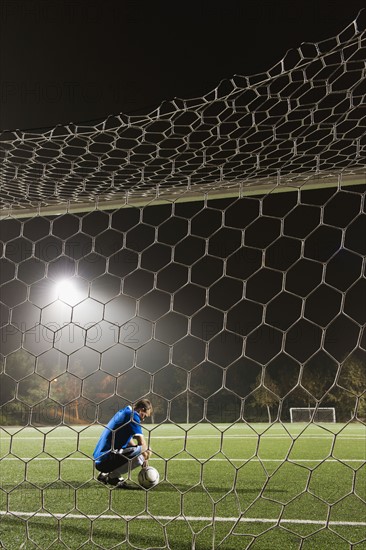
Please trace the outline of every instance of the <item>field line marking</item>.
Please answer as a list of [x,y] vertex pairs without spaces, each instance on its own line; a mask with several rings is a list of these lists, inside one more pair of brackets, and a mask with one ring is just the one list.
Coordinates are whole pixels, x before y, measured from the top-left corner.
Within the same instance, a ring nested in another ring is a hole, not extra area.
[[[176,462],[177,461],[221,462],[242,462],[242,461],[275,463],[282,462],[294,463],[295,462],[330,462],[334,463],[341,462],[354,462],[361,463],[366,461],[366,457],[358,459],[344,458],[334,459],[336,458],[310,459],[293,458],[289,459],[260,459],[256,457],[252,458],[197,458],[172,458],[167,458],[169,459],[159,458],[150,458],[149,461],[164,461],[168,462],[172,461]],[[13,457],[1,457],[0,461],[14,461],[21,460],[26,462],[29,461],[48,461],[52,460],[67,461],[92,461],[92,458],[82,457],[26,457],[19,458]]]
[[163,516],[141,515],[136,516],[128,515],[94,515],[72,514],[56,514],[36,512],[36,513],[29,512],[9,511],[0,511],[0,516],[33,517],[63,519],[87,519],[92,520],[101,519],[118,520],[123,519],[128,521],[133,520],[147,520],[156,519],[162,521],[181,521],[228,522],[253,523],[295,524],[302,524],[338,526],[351,526],[366,527],[366,522],[346,521],[330,521],[298,519],[291,519],[251,518],[224,517],[220,516],[215,517],[195,516]]
[[[253,439],[257,440],[259,437],[266,440],[275,439],[291,439],[295,440],[314,439],[328,439],[333,440],[335,437],[339,440],[362,440],[366,439],[366,434],[364,435],[344,436],[335,434],[333,435],[328,434],[316,435],[304,435],[300,434],[291,436],[289,435],[265,435],[267,434],[249,435],[242,434],[234,435],[227,435],[223,434],[223,439]],[[190,434],[179,436],[180,435],[163,436],[146,434],[146,437],[149,437],[154,440],[164,439],[175,440],[179,440],[186,439],[190,440],[195,439],[221,439],[221,434],[213,435],[188,435]],[[14,438],[18,441],[31,440],[38,440],[42,441],[45,439],[49,441],[53,440],[61,443],[60,436],[36,436],[22,436],[3,434],[0,438],[5,438],[9,439]],[[79,434],[75,434],[75,436],[62,436],[62,441],[67,440],[73,440],[78,439]],[[80,436],[78,440],[96,440],[98,436]]]

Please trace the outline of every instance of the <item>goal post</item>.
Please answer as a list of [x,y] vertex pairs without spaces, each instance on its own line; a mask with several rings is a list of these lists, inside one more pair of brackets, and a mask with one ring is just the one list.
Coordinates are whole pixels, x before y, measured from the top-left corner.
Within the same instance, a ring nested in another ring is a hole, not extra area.
[[291,423],[298,422],[303,422],[307,423],[312,422],[318,423],[329,422],[336,423],[336,413],[334,407],[306,407],[292,407],[289,409],[290,415],[290,419]]

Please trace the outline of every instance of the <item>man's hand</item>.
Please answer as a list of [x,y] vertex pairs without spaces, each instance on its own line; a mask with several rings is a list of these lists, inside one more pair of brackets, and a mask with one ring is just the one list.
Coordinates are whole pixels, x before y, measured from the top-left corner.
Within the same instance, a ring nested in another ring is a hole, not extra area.
[[152,452],[152,451],[148,449],[142,453],[143,459],[144,457],[145,462],[148,461],[151,456]]

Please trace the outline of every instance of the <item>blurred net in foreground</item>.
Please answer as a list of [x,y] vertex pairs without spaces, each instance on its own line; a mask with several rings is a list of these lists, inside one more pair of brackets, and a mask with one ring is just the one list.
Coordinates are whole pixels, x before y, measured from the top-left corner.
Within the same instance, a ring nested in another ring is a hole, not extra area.
[[[43,547],[120,546],[127,548],[221,548],[254,547],[343,548],[364,543],[365,423],[365,241],[363,75],[364,36],[356,21],[337,38],[315,46],[305,45],[263,76],[225,83],[206,98],[166,106],[144,118],[113,117],[95,127],[56,128],[41,134],[20,132],[2,136],[3,163],[1,197],[3,202],[0,295],[2,371],[0,375],[2,436],[0,542],[6,549]],[[121,496],[94,481],[91,457],[100,424],[106,423],[117,409],[142,397],[149,397],[155,404],[151,440],[162,481],[154,490]],[[313,413],[303,424],[290,426],[291,410],[301,407]],[[319,423],[322,408],[334,409],[338,424]]]

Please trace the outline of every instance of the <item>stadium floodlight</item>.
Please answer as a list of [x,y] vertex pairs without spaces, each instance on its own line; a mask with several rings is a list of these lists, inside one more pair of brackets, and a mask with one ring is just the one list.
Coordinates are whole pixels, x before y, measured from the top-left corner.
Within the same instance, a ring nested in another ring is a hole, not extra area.
[[305,422],[307,423],[312,421],[317,423],[328,422],[336,423],[336,415],[334,407],[314,407],[304,408],[298,407],[300,408],[290,408],[290,417],[291,423],[296,422]]
[[62,279],[57,283],[55,291],[56,293],[57,299],[68,304],[72,306],[76,304],[80,299],[80,292],[74,280],[72,279]]

